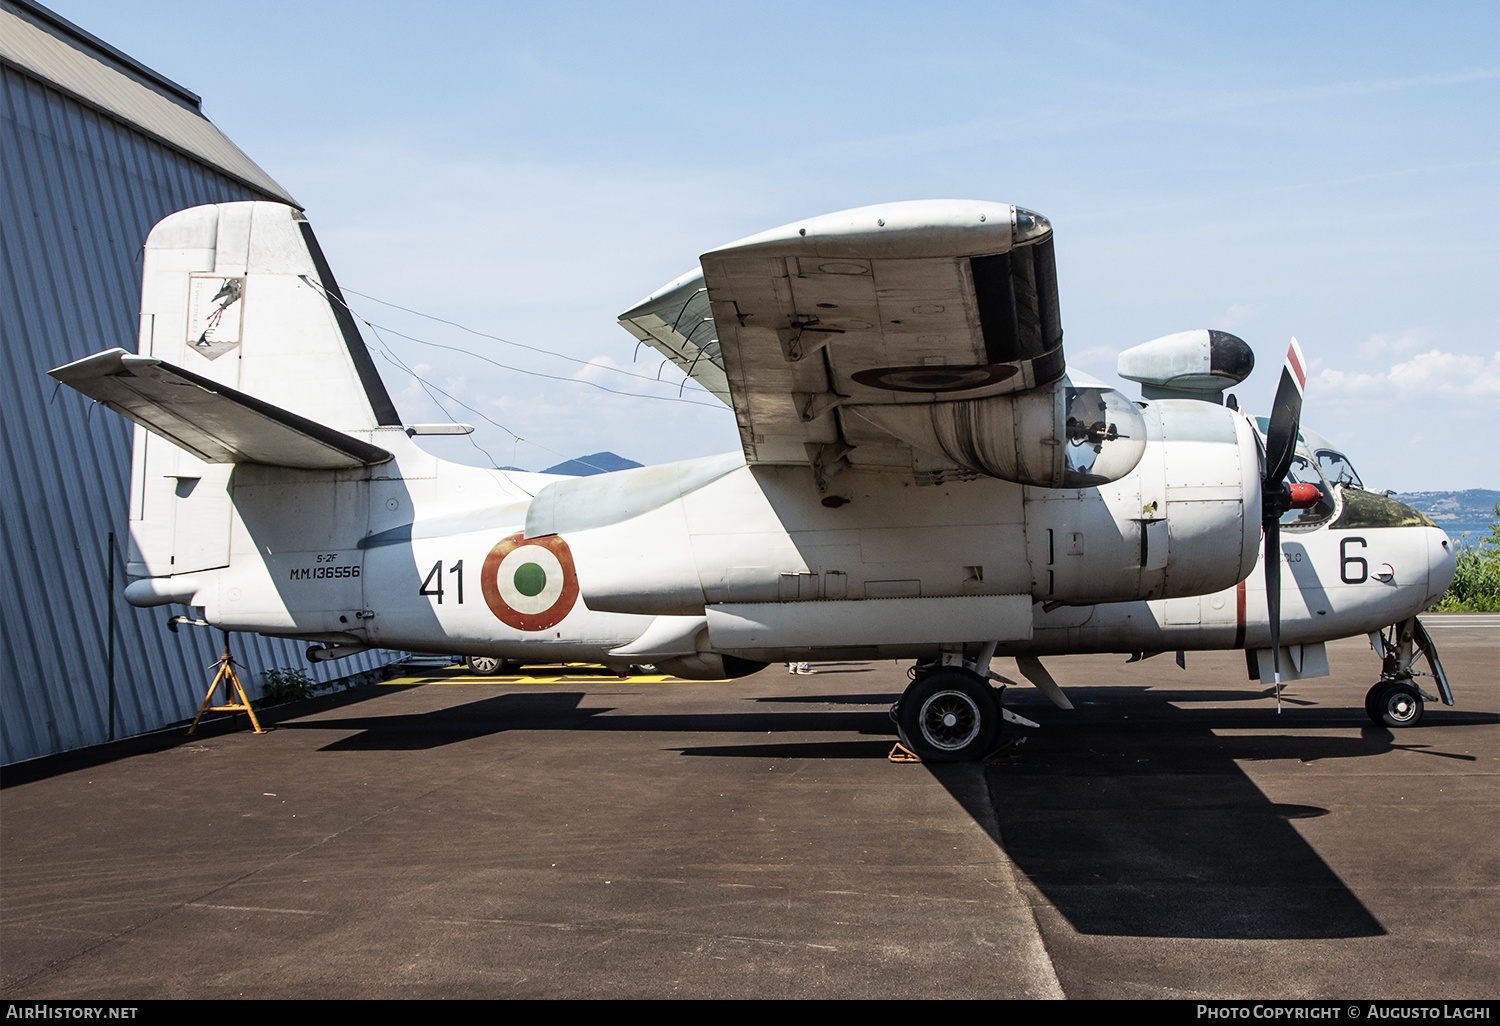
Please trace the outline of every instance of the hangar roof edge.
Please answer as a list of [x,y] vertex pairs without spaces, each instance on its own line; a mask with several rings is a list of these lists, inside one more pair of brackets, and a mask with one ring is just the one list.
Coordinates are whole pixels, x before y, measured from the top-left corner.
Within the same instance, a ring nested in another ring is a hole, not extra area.
[[0,0],[0,61],[107,114],[270,197],[300,208],[300,204],[201,113],[199,97],[31,0]]

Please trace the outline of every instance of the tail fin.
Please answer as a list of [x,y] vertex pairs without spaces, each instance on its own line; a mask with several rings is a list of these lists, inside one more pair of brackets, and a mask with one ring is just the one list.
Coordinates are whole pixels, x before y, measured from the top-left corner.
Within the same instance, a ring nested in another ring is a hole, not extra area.
[[[138,357],[113,349],[56,370],[53,375],[137,422],[130,503],[131,540],[128,572],[135,576],[174,577],[227,566],[231,555],[234,464],[245,462],[320,470],[350,469],[390,460],[389,441],[405,441],[398,416],[304,216],[292,207],[268,201],[205,205],[175,213],[158,223],[146,241]],[[180,589],[165,587],[159,601],[183,601],[193,591],[190,580]]]
[[146,241],[139,352],[340,431],[361,431],[401,423],[306,219],[293,207],[271,202],[241,202],[201,206],[176,213],[158,223]]

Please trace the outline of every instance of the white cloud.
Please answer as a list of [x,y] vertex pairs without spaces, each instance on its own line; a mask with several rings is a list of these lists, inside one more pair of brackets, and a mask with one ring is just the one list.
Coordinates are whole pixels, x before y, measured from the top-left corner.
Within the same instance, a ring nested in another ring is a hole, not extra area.
[[1430,344],[1432,332],[1427,328],[1417,328],[1398,332],[1380,332],[1372,335],[1357,347],[1358,354],[1363,357],[1379,357],[1411,352]]
[[1252,304],[1233,304],[1223,313],[1216,316],[1210,320],[1210,326],[1216,329],[1227,331],[1232,331],[1252,322],[1260,310],[1260,306]]
[[1427,395],[1470,396],[1500,396],[1500,351],[1488,358],[1479,355],[1461,354],[1433,349],[1391,366],[1388,370],[1369,373],[1351,372],[1330,368],[1321,369],[1314,380],[1320,389],[1334,395],[1358,394],[1370,397],[1408,398],[1415,389]]
[[1489,356],[1448,352],[1434,348],[1372,371],[1324,368],[1309,377],[1303,423],[1333,439],[1351,457],[1368,485],[1401,491],[1494,488],[1500,480],[1500,458],[1493,443],[1496,401],[1500,398],[1500,351]]

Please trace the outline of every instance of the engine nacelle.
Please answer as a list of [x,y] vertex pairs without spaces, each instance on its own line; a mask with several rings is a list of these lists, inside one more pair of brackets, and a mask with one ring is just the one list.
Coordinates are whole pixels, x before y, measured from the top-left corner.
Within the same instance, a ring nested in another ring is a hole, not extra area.
[[1047,387],[1019,394],[943,402],[851,406],[849,411],[908,445],[979,474],[1013,482],[1049,488],[1078,488],[1106,484],[1131,473],[1146,449],[1146,426],[1137,407],[1119,391],[1076,372]]
[[1027,538],[1046,536],[1046,545],[1030,545],[1035,597],[1074,605],[1189,596],[1229,588],[1250,574],[1259,556],[1261,489],[1258,449],[1250,422],[1233,410],[1194,400],[1158,400],[1142,410],[1151,445],[1131,476],[1089,492],[1028,490],[1026,514]]

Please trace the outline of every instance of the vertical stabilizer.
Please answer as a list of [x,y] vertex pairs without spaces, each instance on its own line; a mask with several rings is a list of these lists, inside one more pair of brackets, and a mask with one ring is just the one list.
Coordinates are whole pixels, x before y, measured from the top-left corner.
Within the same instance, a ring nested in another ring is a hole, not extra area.
[[243,202],[202,206],[172,214],[155,227],[146,241],[142,301],[140,351],[341,431],[358,431],[401,423],[304,217],[291,206],[268,202]]
[[[139,352],[317,423],[368,441],[376,428],[399,426],[400,420],[304,216],[293,207],[273,202],[241,202],[200,206],[175,213],[157,224],[145,243]],[[132,472],[131,523],[131,573],[152,576],[184,574],[228,565],[231,517],[231,465],[206,463],[166,439],[137,428]]]

